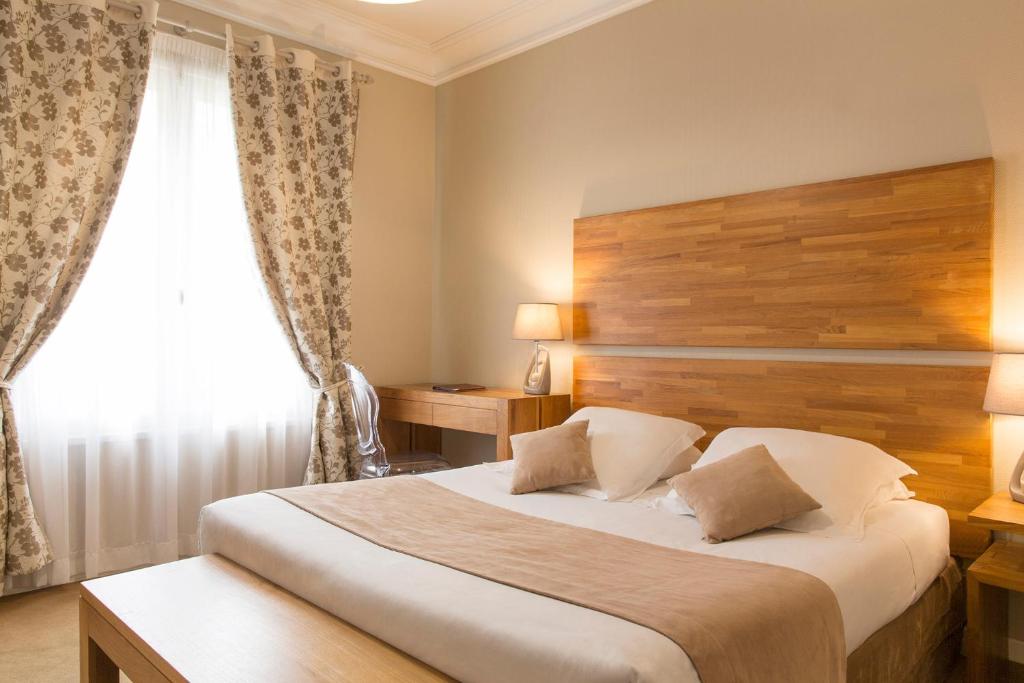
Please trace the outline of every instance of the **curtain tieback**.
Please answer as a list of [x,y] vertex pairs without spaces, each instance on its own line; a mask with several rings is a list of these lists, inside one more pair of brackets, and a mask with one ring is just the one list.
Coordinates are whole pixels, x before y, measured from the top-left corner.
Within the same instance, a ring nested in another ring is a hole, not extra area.
[[343,380],[336,382],[324,387],[317,387],[316,390],[320,393],[328,393],[333,390],[348,382],[347,378]]
[[9,391],[13,389],[12,383],[0,381],[0,390],[4,389],[9,390]]

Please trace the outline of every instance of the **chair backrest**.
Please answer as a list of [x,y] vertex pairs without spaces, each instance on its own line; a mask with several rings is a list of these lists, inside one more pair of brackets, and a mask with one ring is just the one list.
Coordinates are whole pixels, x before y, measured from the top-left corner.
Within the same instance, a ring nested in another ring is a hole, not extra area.
[[345,364],[346,379],[349,386],[353,415],[356,423],[357,441],[357,450],[363,457],[361,477],[376,477],[387,476],[390,466],[387,460],[385,449],[381,441],[378,428],[379,400],[373,387],[358,368],[351,364]]

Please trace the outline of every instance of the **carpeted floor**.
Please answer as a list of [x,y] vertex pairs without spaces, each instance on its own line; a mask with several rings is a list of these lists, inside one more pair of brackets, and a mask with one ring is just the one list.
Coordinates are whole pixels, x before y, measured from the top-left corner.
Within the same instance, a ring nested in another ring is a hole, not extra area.
[[[0,598],[0,681],[24,683],[73,683],[79,681],[78,590],[78,584],[74,583]],[[129,679],[122,674],[121,683],[130,683]]]
[[[62,586],[0,598],[0,681],[16,681],[20,683],[70,683],[78,681],[78,584],[70,584]],[[962,663],[946,683],[963,683],[963,668]],[[129,680],[122,675],[122,683]]]
[[0,598],[0,662],[0,681],[20,681],[26,683],[73,682],[78,680],[78,584],[69,584],[63,586]]

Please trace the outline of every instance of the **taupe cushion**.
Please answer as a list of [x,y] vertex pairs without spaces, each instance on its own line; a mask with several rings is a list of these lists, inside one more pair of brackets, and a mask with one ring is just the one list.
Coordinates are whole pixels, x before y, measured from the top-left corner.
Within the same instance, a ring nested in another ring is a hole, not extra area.
[[559,486],[587,481],[595,478],[587,435],[589,422],[585,420],[511,436],[511,443],[515,465],[510,492],[516,494],[527,493]]
[[764,445],[756,445],[739,451],[721,460],[676,476],[668,482],[693,510],[709,543],[716,543],[731,539],[769,527],[806,512],[821,508],[820,504],[791,479],[777,463]]

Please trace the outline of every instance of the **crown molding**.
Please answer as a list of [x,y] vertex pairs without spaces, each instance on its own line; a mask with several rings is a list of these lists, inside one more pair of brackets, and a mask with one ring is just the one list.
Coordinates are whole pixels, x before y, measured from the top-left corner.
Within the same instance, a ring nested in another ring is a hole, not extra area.
[[520,0],[513,5],[499,12],[466,26],[461,29],[430,43],[430,47],[436,51],[443,50],[477,34],[497,26],[541,5],[549,0]]
[[417,81],[436,86],[642,5],[651,0],[521,0],[499,12],[464,27],[430,43],[333,6],[330,0],[267,0],[257,3],[246,0],[179,0],[183,4],[342,56]]
[[[575,32],[648,3],[652,0],[607,0],[603,2],[560,0],[555,4],[544,0],[525,0],[502,13],[461,30],[436,42],[443,44],[440,48],[434,48],[440,63],[433,75],[435,85],[439,85]],[[567,5],[575,5],[576,12],[566,13]]]

